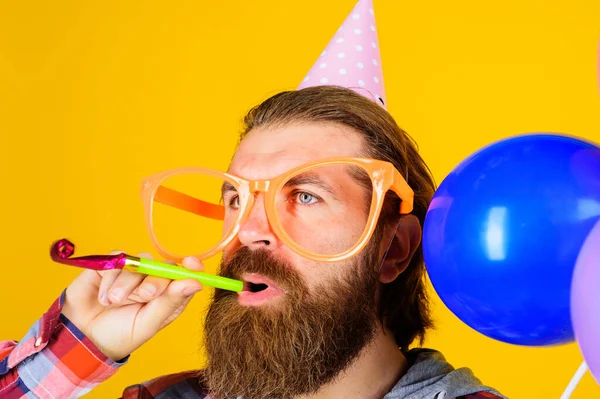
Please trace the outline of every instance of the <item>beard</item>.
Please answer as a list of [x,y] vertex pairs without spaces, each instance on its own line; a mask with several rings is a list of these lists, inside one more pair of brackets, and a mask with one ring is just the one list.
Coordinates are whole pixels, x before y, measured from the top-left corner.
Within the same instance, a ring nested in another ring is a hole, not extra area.
[[321,387],[333,381],[357,359],[363,349],[374,339],[378,326],[375,293],[378,282],[378,273],[373,273],[377,255],[369,247],[360,255],[344,264],[323,265],[323,267],[340,267],[340,278],[323,283],[309,292],[305,282],[292,267],[265,250],[250,250],[245,247],[239,249],[229,261],[221,263],[220,275],[238,279],[245,273],[256,273],[268,277],[287,292],[272,303],[257,307],[243,306],[237,302],[237,293],[216,289],[208,311],[205,326],[205,347],[209,364],[203,374],[203,383],[214,398],[275,399],[288,399],[317,392]]

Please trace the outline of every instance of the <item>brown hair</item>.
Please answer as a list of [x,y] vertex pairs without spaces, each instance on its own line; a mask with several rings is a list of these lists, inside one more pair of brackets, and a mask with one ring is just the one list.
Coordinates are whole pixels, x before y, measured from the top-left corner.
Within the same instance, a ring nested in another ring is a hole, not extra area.
[[[362,133],[365,144],[363,156],[391,162],[403,175],[415,193],[413,213],[423,226],[426,212],[435,190],[435,183],[427,166],[418,153],[416,144],[409,135],[398,126],[390,114],[374,102],[348,89],[335,86],[317,86],[295,91],[282,92],[269,98],[249,111],[245,117],[241,141],[253,128],[281,126],[297,122],[325,122],[342,124]],[[393,282],[382,286],[381,291],[379,316],[393,333],[397,344],[405,351],[416,338],[422,344],[427,329],[432,327],[429,300],[425,284],[426,274],[422,249],[420,245],[406,270]],[[384,224],[392,219],[396,219],[399,199],[395,194],[388,194],[385,207],[381,214],[377,233],[373,236],[381,238]]]

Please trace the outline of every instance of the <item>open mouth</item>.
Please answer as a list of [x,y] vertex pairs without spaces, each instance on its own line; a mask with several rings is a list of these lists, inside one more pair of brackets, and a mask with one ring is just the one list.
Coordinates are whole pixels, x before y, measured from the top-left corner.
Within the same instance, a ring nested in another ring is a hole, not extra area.
[[264,276],[257,274],[246,274],[241,277],[244,283],[243,290],[238,293],[238,302],[243,305],[252,306],[258,306],[270,300],[283,295],[285,291],[281,289],[271,280]]
[[253,293],[257,293],[262,291],[268,288],[269,287],[267,284],[261,283],[258,284],[250,282],[246,282],[245,281],[243,291],[248,291]]

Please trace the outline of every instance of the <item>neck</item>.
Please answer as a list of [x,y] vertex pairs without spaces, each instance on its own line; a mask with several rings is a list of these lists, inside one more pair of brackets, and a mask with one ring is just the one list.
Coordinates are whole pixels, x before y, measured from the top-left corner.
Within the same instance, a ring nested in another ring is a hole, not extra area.
[[393,335],[390,331],[380,329],[372,342],[364,348],[360,356],[339,376],[331,383],[322,387],[316,394],[300,397],[296,399],[319,399],[348,398],[381,399],[388,393],[407,370],[408,364],[406,359],[396,344]]

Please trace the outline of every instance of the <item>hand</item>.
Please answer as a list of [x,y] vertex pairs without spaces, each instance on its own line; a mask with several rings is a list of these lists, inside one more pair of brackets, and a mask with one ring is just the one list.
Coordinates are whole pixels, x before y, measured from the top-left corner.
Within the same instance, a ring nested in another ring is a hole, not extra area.
[[[127,271],[115,270],[104,271],[84,270],[67,288],[65,301],[62,313],[76,325],[105,355],[115,361],[123,359],[178,317],[183,311],[195,293],[203,288],[197,280],[171,280]],[[189,256],[183,260],[183,267],[197,271],[201,271],[205,268],[200,261]],[[137,257],[152,258],[147,254],[141,254]]]

